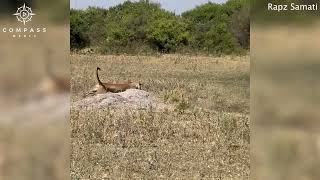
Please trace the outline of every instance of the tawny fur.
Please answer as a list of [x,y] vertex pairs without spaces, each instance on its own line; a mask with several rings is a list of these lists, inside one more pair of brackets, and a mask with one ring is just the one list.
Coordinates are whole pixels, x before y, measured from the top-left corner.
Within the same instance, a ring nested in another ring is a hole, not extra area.
[[115,93],[122,92],[128,89],[141,89],[141,85],[142,84],[130,81],[129,81],[125,83],[105,83],[101,82],[97,71],[102,70],[98,67],[97,66],[96,72],[96,76],[98,83],[98,84],[93,87],[85,96],[92,95],[101,94],[109,92]]
[[141,89],[141,87],[139,83],[131,82],[133,81],[129,81],[126,83],[121,83],[117,84],[111,83],[103,83],[103,84],[106,88],[108,92],[114,92],[112,93],[122,92],[128,89]]

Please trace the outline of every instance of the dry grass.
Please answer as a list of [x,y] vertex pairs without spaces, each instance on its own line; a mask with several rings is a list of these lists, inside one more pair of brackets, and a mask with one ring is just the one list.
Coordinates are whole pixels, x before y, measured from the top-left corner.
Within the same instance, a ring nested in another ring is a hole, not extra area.
[[252,46],[255,48],[251,60],[252,64],[251,79],[251,96],[252,102],[251,106],[252,132],[252,164],[253,168],[252,178],[262,180],[282,180],[303,179],[307,180],[320,179],[319,167],[320,157],[320,136],[319,132],[320,126],[319,120],[320,116],[319,110],[320,106],[320,83],[319,78],[320,74],[319,57],[319,41],[315,41],[316,34],[320,33],[320,27],[318,24],[306,27],[283,26],[257,27],[253,27]]
[[170,55],[156,57],[138,56],[113,56],[83,55],[71,54],[72,102],[82,99],[83,93],[87,91],[96,83],[95,70],[97,66],[101,67],[100,78],[104,81],[125,81],[129,79],[140,81],[144,84],[143,89],[148,91],[161,100],[174,105],[176,110],[163,112],[143,111],[116,111],[112,109],[71,110],[71,145],[72,149],[71,162],[71,179],[219,179],[249,179],[249,173],[249,87],[249,57],[210,57]]

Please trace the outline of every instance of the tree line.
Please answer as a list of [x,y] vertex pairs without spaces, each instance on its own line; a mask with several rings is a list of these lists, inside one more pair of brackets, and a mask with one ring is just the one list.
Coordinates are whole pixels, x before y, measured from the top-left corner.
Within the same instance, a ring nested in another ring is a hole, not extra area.
[[127,1],[119,5],[106,9],[95,7],[90,7],[84,10],[71,9],[70,14],[70,44],[71,50],[77,50],[90,47],[102,53],[111,53],[109,54],[126,53],[132,54],[139,53],[156,53],[154,52],[169,53],[183,52],[190,53],[227,54],[242,53],[247,51],[250,46],[250,37],[249,0],[230,0],[223,4],[209,3],[199,6],[180,15],[162,9],[160,5],[146,0],[142,0],[138,2],[133,2]]

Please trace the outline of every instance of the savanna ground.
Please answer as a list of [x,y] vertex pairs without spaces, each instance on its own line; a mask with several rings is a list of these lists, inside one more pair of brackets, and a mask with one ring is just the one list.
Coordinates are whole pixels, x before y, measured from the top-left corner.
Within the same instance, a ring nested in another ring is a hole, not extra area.
[[212,57],[171,55],[153,56],[117,56],[87,55],[71,54],[71,60],[72,94],[70,103],[83,99],[82,95],[97,83],[95,75],[95,70],[98,65],[101,69],[100,74],[100,80],[119,82],[128,80],[141,81],[143,88],[164,102],[175,106],[174,111],[155,112],[151,110],[129,111],[119,111],[108,108],[102,109],[71,109],[71,179],[248,179],[250,166],[249,153],[250,134],[249,125],[249,105],[250,63],[249,56],[234,56]]
[[315,41],[315,37],[319,36],[320,28],[319,22],[311,25],[301,26],[294,25],[290,26],[264,26],[253,24],[251,40],[252,47],[251,52],[251,145],[252,178],[262,180],[294,180],[302,179],[309,180],[320,179],[319,166],[320,168],[320,120],[320,98],[319,94],[320,90],[320,86],[319,41]]

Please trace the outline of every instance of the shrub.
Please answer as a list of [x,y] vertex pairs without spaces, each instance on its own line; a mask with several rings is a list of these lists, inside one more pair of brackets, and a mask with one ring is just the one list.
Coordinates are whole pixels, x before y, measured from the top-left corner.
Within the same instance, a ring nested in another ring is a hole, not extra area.
[[71,10],[70,13],[70,45],[71,49],[78,49],[83,48],[89,45],[90,43],[89,36],[87,35],[88,31],[88,24],[85,19],[84,13],[82,11],[78,10]]
[[183,51],[187,50],[192,53],[203,52],[211,54],[223,54],[238,53],[249,47],[250,30],[248,0],[230,0],[224,4],[207,3],[184,13],[180,16],[162,9],[159,4],[151,3],[146,0],[142,0],[138,2],[133,2],[127,1],[110,9],[106,9],[91,7],[85,10],[71,10],[71,16],[70,20],[71,28],[71,49],[77,49],[87,47],[92,47],[99,50],[103,53],[125,53],[134,54],[143,52],[146,53],[152,52],[171,53]]
[[[233,23],[232,25],[232,19],[239,10],[243,8],[246,3],[250,3],[243,0],[239,1],[231,0],[225,4],[221,4],[209,3],[195,8],[182,14],[183,17],[189,21],[189,28],[192,32],[193,35],[191,43],[192,47],[198,50],[216,54],[222,54],[239,53],[243,47],[241,47],[241,43],[236,35],[237,34],[232,32],[232,27],[237,30],[239,24]],[[242,40],[244,41],[248,39]]]
[[176,19],[177,18],[171,19],[164,19],[164,18],[156,21],[151,25],[147,31],[147,36],[149,43],[157,49],[158,51],[163,52],[173,52],[180,46],[184,46],[188,44],[189,38],[189,34],[187,31],[187,25],[182,22]]

